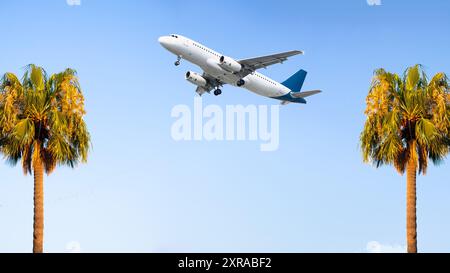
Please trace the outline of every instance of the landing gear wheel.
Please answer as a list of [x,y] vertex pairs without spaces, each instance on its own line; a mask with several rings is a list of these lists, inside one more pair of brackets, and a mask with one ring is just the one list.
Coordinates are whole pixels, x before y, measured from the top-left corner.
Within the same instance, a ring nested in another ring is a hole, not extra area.
[[222,92],[220,89],[216,89],[214,92],[215,97],[216,96],[219,96]]
[[179,66],[180,65],[181,57],[179,56],[178,55],[177,60],[175,63],[175,66]]

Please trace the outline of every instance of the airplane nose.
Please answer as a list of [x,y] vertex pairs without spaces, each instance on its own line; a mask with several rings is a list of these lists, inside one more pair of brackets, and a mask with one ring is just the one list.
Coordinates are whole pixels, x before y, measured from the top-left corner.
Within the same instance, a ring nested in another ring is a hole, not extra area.
[[158,41],[162,46],[167,48],[168,44],[169,46],[169,41],[168,37],[164,36],[163,36],[159,38]]

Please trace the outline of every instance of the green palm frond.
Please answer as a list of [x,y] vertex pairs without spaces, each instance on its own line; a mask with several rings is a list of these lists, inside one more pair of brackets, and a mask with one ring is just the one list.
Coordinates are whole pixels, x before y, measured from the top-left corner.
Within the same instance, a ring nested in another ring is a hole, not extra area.
[[392,164],[401,173],[405,172],[407,161],[412,160],[417,164],[419,172],[426,173],[429,158],[436,164],[442,161],[445,156],[449,152],[450,126],[450,106],[449,83],[448,77],[443,73],[438,73],[429,81],[421,65],[416,65],[407,69],[402,77],[396,74],[387,72],[383,69],[376,70],[366,100],[366,108],[365,113],[367,117],[360,139],[364,162],[371,162],[378,167],[384,164]]
[[0,151],[11,164],[17,164],[21,159],[24,172],[31,173],[33,162],[40,161],[44,165],[46,173],[51,173],[57,165],[65,165],[73,167],[80,162],[86,162],[90,143],[90,136],[83,119],[85,114],[84,99],[75,70],[67,69],[60,73],[54,74],[49,77],[43,68],[31,64],[27,66],[21,82],[13,73],[6,73],[3,77],[0,84]]

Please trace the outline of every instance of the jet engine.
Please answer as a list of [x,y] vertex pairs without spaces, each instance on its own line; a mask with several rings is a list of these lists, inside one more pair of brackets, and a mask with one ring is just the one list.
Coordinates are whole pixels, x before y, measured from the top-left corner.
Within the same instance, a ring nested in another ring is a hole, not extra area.
[[223,56],[221,56],[220,59],[220,67],[230,72],[240,72],[242,69],[242,65],[240,64],[236,61],[229,57]]
[[196,72],[188,71],[185,76],[185,79],[191,83],[198,86],[202,87],[206,87],[207,85],[207,81],[204,77],[197,73]]

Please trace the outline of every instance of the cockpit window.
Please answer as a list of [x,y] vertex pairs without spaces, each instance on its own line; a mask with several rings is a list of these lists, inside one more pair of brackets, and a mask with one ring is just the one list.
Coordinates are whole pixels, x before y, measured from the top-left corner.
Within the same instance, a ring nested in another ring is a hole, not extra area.
[[178,36],[176,35],[171,35],[171,37],[178,38]]

